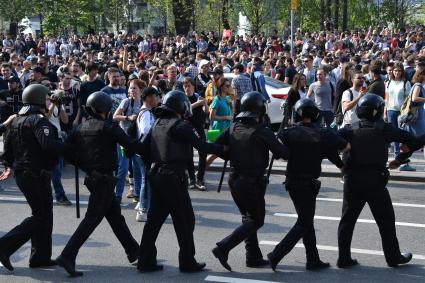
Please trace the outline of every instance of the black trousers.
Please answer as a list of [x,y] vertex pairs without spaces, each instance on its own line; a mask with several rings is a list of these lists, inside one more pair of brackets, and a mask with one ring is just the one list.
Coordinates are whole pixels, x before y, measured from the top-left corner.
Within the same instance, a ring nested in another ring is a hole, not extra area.
[[385,257],[388,264],[396,264],[401,254],[397,237],[396,238],[395,217],[394,211],[389,193],[386,187],[387,181],[386,172],[363,172],[359,174],[349,174],[345,176],[343,201],[342,212],[342,217],[338,229],[338,236],[339,258],[341,260],[351,259],[351,254],[350,249],[354,227],[361,212],[366,203],[368,204],[375,220],[378,226],[381,237]]
[[74,262],[80,248],[89,237],[98,225],[99,225],[105,216],[114,233],[124,248],[127,255],[133,254],[138,248],[138,242],[133,238],[122,214],[120,205],[115,196],[114,191],[116,181],[115,177],[108,175],[103,175],[102,178],[98,178],[86,177],[84,183],[90,192],[90,194],[87,211],[84,218],[79,225],[77,229],[71,237],[67,244],[62,252],[62,256]]
[[303,239],[303,243],[305,247],[307,262],[319,260],[319,256],[316,244],[316,238],[314,226],[314,217],[315,213],[316,197],[320,188],[320,184],[317,180],[313,180],[291,180],[286,182],[286,187],[292,200],[298,215],[298,218],[295,224],[284,238],[280,242],[271,253],[273,260],[278,262],[286,255],[290,252],[301,238]]
[[47,262],[51,258],[52,252],[53,205],[51,184],[51,178],[50,174],[39,174],[28,172],[15,172],[15,177],[17,185],[25,197],[31,209],[32,216],[28,217],[20,224],[14,228],[0,239],[0,249],[5,255],[9,256],[16,252],[21,246],[31,239],[31,248],[30,263],[34,264]]
[[[198,159],[199,157],[198,164],[198,170],[196,178],[196,180],[201,181],[205,180],[204,179],[205,172],[206,168],[206,164],[207,154],[202,152],[198,152]],[[188,163],[187,168],[190,181],[191,180],[195,180],[195,168],[194,164],[193,159]],[[200,138],[204,141],[206,140],[205,132],[204,131],[203,127],[194,127]]]
[[229,184],[232,196],[242,216],[242,224],[238,227],[228,236],[216,244],[226,253],[229,253],[232,249],[245,240],[246,256],[247,261],[262,259],[262,254],[258,243],[257,230],[264,225],[265,211],[265,201],[264,197],[267,183],[262,176],[258,177],[241,176],[237,174],[232,173],[229,179]]
[[150,181],[152,192],[151,205],[148,214],[147,221],[144,228],[139,251],[139,257],[138,266],[141,268],[146,267],[150,267],[157,264],[156,258],[157,254],[155,243],[160,230],[168,215],[171,215],[178,242],[180,248],[179,255],[179,263],[180,267],[184,267],[191,266],[196,263],[195,257],[195,248],[193,235],[195,224],[195,218],[189,194],[187,190],[188,183],[184,172],[178,173],[174,172],[162,173],[155,173],[151,174]]

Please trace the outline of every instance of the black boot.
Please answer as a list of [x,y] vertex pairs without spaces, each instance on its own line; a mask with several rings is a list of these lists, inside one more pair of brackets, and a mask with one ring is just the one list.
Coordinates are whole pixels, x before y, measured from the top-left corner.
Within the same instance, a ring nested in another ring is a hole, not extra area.
[[71,277],[78,277],[83,275],[83,272],[77,271],[76,272],[75,266],[75,262],[69,260],[62,256],[58,256],[56,260],[57,264],[62,267],[68,272]]
[[10,258],[6,255],[0,252],[0,261],[3,266],[10,271],[13,271],[14,269],[12,265],[11,266]]
[[401,264],[405,264],[412,260],[412,254],[410,253],[404,253],[406,254],[401,254],[397,263],[393,264],[388,264],[389,267],[395,267]]
[[355,259],[350,258],[348,259],[338,259],[337,264],[338,268],[348,268],[353,266],[358,265],[358,261]]
[[251,259],[246,261],[246,266],[252,268],[262,267],[266,266],[270,264],[270,261],[268,260],[262,259],[264,258],[261,258],[257,259]]
[[206,264],[206,263],[201,262],[197,262],[192,265],[188,266],[180,266],[179,268],[181,272],[186,273],[190,273],[202,271],[205,268]]
[[325,268],[329,268],[330,266],[330,264],[326,262],[324,262],[319,259],[316,260],[310,261],[309,260],[306,264],[306,269],[309,270],[316,270]]
[[152,272],[159,271],[163,270],[163,265],[160,265],[156,264],[154,265],[148,266],[144,266],[138,265],[137,268],[140,272]]
[[272,253],[268,253],[270,254],[267,254],[267,257],[269,261],[270,265],[270,266],[274,272],[275,270],[276,272],[276,268],[279,262],[280,261],[275,260],[272,255]]
[[220,247],[218,246],[214,248],[213,247],[212,252],[214,255],[219,261],[223,267],[229,271],[233,271],[232,270],[230,266],[227,262],[228,258],[228,254],[224,253]]
[[54,260],[49,259],[48,261],[44,262],[34,263],[30,262],[29,265],[30,268],[45,268],[55,266],[59,264]]

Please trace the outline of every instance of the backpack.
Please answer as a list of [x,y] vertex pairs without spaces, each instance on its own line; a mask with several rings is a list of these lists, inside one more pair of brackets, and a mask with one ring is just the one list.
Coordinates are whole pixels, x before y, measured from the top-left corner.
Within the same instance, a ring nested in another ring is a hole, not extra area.
[[[138,125],[137,121],[138,119],[134,120],[136,121],[130,121],[130,125],[128,128],[127,132],[128,136],[129,136],[133,138],[138,140],[139,142],[143,137],[143,135],[141,135],[138,139],[137,137],[137,133]],[[152,111],[146,108],[143,108],[138,115],[138,117],[143,115],[143,113],[147,111]]]
[[[403,92],[405,95],[406,91],[406,84],[408,80],[404,80],[403,88]],[[391,82],[391,80],[390,78],[387,82],[386,88],[387,87],[388,88]]]
[[424,89],[421,84],[415,84],[411,89],[409,95],[406,97],[400,110],[400,115],[398,119],[398,123],[400,128],[404,128],[406,125],[415,123],[418,115],[419,106],[419,102],[413,102],[412,100],[413,92],[415,88],[415,86],[417,86],[421,88],[421,92],[425,90]]
[[[338,106],[337,110],[335,114],[335,122],[338,126],[342,125],[342,124],[344,120],[345,115],[347,112],[348,111],[343,112],[342,109],[342,100]],[[350,94],[350,101],[354,100],[353,99],[353,93],[351,89],[349,88],[348,90]]]
[[258,80],[255,76],[254,73],[256,72],[252,72],[250,75],[251,82],[253,91],[256,91],[262,93],[262,90],[260,84]]

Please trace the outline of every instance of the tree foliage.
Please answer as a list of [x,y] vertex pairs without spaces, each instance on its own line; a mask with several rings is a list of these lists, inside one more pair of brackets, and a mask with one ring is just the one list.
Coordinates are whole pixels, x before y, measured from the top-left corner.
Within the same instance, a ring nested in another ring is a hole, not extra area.
[[[16,33],[19,21],[26,16],[40,16],[43,30],[45,34],[84,33],[90,30],[98,32],[125,30],[133,32],[132,23],[135,17],[136,5],[147,2],[149,8],[141,15],[136,15],[145,22],[155,22],[157,26],[162,26],[162,32],[185,34],[192,30],[212,30],[220,33],[228,24],[232,30],[236,30],[238,25],[238,17],[239,11],[248,18],[253,33],[275,29],[280,30],[290,22],[290,0],[12,0],[0,0],[0,17],[10,23],[10,32]],[[297,27],[306,30],[317,30],[322,27],[324,19],[333,20],[335,27],[342,29],[363,28],[380,25],[390,25],[397,27],[425,21],[425,0],[298,0],[298,6],[295,12]]]

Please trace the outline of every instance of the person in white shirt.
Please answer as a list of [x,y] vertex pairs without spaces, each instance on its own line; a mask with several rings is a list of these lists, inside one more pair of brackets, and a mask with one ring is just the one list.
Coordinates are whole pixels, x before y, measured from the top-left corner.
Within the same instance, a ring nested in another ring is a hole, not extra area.
[[[389,79],[386,85],[386,93],[385,97],[386,105],[384,113],[384,120],[392,125],[393,127],[398,128],[398,118],[400,115],[400,111],[405,99],[409,94],[411,90],[411,86],[410,82],[406,80],[404,71],[403,64],[399,62],[396,62],[393,67],[391,72],[389,74]],[[394,143],[392,144],[394,156],[397,156],[400,152],[399,143]],[[415,169],[408,164],[405,164],[400,167],[400,171],[414,171]]]
[[344,116],[342,127],[346,125],[350,125],[359,121],[359,119],[355,112],[357,104],[361,97],[365,95],[367,92],[365,88],[363,88],[364,82],[363,72],[356,70],[354,70],[351,75],[352,81],[352,87],[347,90],[343,92],[341,101],[342,105],[342,112]]
[[[137,139],[139,140],[143,139],[143,136],[147,135],[154,123],[155,118],[151,110],[158,106],[159,98],[159,93],[154,87],[148,87],[143,90],[142,95],[143,104],[140,112],[137,118]],[[142,175],[142,179],[139,199],[139,203],[136,205],[135,210],[137,211],[136,216],[136,220],[140,222],[146,222],[147,218],[147,215],[150,205],[151,194],[149,186],[149,182],[146,182],[146,173],[149,168],[149,164],[144,163],[141,156],[137,155],[135,159],[137,163],[141,170]]]
[[[55,126],[58,132],[59,137],[63,139],[64,133],[61,129],[61,123],[66,124],[68,123],[68,116],[65,110],[64,106],[61,102],[61,97],[65,96],[64,90],[57,90],[47,98],[46,105],[48,111],[45,116],[49,119],[49,122]],[[52,171],[52,182],[53,188],[55,192],[56,203],[62,205],[68,206],[72,204],[68,199],[65,193],[64,188],[61,181],[62,172],[64,164],[64,160],[63,157],[60,157],[57,164],[54,167]],[[50,88],[50,81],[44,80],[40,83]]]

